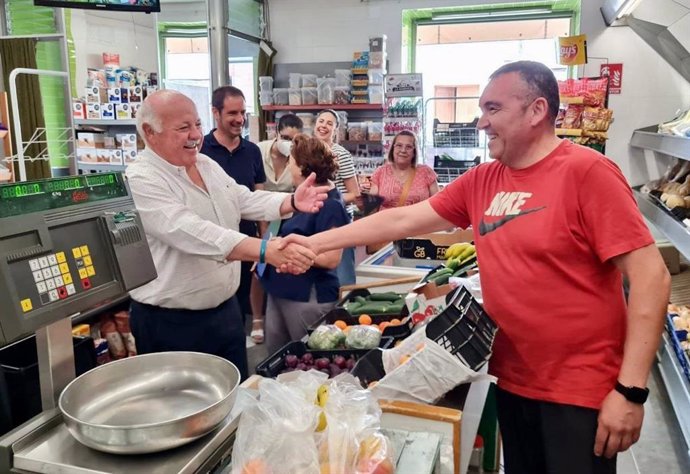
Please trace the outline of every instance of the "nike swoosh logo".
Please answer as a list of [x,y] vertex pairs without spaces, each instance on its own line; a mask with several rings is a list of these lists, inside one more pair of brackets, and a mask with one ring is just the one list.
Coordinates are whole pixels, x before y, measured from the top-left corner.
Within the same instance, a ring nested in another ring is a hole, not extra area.
[[486,224],[483,219],[480,222],[479,229],[479,233],[481,237],[489,233],[494,231],[505,224],[516,218],[521,216],[539,211],[547,207],[542,205],[541,207],[529,209],[525,209],[517,214],[511,215],[506,216],[492,223]]

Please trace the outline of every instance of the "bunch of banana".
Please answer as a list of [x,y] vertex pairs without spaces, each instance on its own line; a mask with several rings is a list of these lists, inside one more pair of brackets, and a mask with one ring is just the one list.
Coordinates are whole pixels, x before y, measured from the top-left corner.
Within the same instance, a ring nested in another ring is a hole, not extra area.
[[445,267],[455,270],[460,267],[463,263],[476,255],[476,250],[474,245],[468,242],[454,243],[447,249],[445,255],[446,260]]
[[323,409],[325,406],[328,399],[329,392],[328,391],[328,385],[322,383],[317,390],[315,402],[316,405],[322,408],[319,414],[319,420],[316,429],[317,433],[323,431],[327,426],[327,419],[325,413]]

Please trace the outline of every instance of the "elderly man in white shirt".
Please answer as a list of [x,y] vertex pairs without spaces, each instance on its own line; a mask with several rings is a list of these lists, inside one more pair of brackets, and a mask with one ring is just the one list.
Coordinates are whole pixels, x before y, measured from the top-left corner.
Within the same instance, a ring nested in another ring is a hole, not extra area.
[[142,219],[158,275],[152,282],[132,291],[131,322],[139,353],[181,350],[204,352],[224,357],[237,365],[244,379],[248,373],[244,331],[240,309],[234,295],[239,285],[240,261],[259,261],[293,273],[305,272],[316,257],[309,249],[294,244],[280,250],[280,239],[268,241],[250,237],[238,232],[240,218],[272,221],[298,210],[304,212],[317,212],[326,196],[326,187],[314,187],[313,176],[292,194],[258,191],[252,192],[229,177],[217,163],[199,152],[203,137],[200,120],[194,103],[180,92],[165,90],[154,93],[145,100],[138,113],[137,129],[146,144],[137,161],[129,166],[126,173],[135,202]]

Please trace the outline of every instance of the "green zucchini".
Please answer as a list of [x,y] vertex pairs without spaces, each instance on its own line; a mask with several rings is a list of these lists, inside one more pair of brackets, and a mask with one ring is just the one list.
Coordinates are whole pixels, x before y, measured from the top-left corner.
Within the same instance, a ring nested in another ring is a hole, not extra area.
[[383,301],[394,302],[400,299],[401,295],[397,293],[391,292],[387,292],[383,293],[374,293],[368,296],[368,301]]
[[362,304],[366,304],[367,302],[367,301],[364,297],[360,296],[356,296],[353,300]]

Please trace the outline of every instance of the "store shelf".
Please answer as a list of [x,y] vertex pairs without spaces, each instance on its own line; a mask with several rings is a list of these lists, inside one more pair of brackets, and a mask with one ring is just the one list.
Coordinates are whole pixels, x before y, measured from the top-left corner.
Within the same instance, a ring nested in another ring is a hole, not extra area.
[[343,146],[349,145],[353,146],[360,145],[382,145],[382,141],[380,140],[346,140],[342,140],[338,142],[338,143]]
[[325,109],[344,110],[364,110],[383,111],[383,104],[315,104],[313,105],[269,105],[261,106],[262,110],[267,111],[316,111]]
[[97,163],[81,162],[77,162],[77,166],[79,170],[83,171],[87,171],[94,170],[101,172],[110,171],[125,171],[127,165],[120,165],[108,163]]
[[668,334],[664,333],[661,346],[657,355],[658,359],[658,366],[672,406],[677,418],[688,452],[688,456],[690,456],[690,383],[685,376],[670,341]]
[[136,120],[134,119],[125,120],[93,119],[75,119],[73,123],[77,126],[136,126]]
[[648,219],[671,241],[681,254],[690,260],[690,230],[669,213],[669,211],[661,208],[647,195],[636,189],[632,189],[641,212]]
[[658,152],[686,160],[690,160],[690,139],[686,138],[656,133],[656,126],[652,126],[634,131],[630,143],[631,146]]

